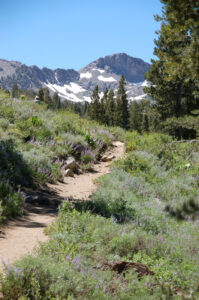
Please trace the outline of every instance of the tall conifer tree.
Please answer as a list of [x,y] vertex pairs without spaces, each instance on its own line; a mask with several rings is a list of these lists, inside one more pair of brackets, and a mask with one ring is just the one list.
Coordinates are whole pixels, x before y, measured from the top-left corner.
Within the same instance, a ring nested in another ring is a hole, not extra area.
[[62,108],[61,107],[61,103],[60,98],[56,92],[55,92],[52,99],[53,104],[52,102],[53,108],[58,109]]
[[120,80],[116,98],[116,106],[115,117],[116,125],[121,127],[125,129],[128,129],[129,123],[129,111],[127,95],[125,89],[125,79],[123,75]]
[[132,105],[131,105],[129,121],[129,126],[131,130],[135,130],[139,132],[140,132],[141,126],[141,114],[140,110],[139,105],[136,101],[133,101]]
[[152,64],[150,69],[146,75],[146,79],[150,81],[152,86],[144,90],[156,101],[157,107],[161,115],[162,119],[173,116],[178,117],[186,114],[190,114],[193,109],[199,107],[199,34],[199,0],[160,0],[163,3],[162,16],[156,16],[156,20],[161,22],[161,28],[158,34],[158,38],[155,42],[156,46],[153,53],[158,57],[158,60],[152,60]]
[[91,96],[91,102],[88,109],[88,115],[89,115],[91,119],[95,120],[99,120],[100,110],[100,101],[98,85],[94,87],[94,89]]
[[14,83],[11,90],[11,96],[12,98],[16,98],[19,97],[19,91],[17,83]]
[[105,114],[106,124],[110,126],[114,126],[115,124],[114,120],[115,110],[115,106],[114,93],[112,89],[108,92],[107,99],[107,100],[105,108]]
[[40,88],[38,92],[39,99],[42,103],[44,100],[44,92],[43,88]]

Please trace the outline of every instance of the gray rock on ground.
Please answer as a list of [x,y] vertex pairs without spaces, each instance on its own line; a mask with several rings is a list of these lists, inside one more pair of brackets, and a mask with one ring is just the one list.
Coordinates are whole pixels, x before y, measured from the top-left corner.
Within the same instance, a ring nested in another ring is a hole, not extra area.
[[77,164],[75,160],[71,155],[70,157],[67,157],[69,158],[65,161],[64,168],[65,170],[69,169],[74,170],[76,168],[76,164]]
[[74,177],[74,174],[72,170],[71,169],[67,169],[64,174],[65,177]]
[[104,155],[101,160],[103,162],[108,162],[112,161],[115,157],[114,155]]

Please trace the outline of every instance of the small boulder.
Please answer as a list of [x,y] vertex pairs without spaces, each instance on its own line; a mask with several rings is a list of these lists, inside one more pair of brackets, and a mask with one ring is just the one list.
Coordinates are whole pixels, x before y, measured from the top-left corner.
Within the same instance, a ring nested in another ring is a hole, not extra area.
[[76,168],[75,171],[76,174],[78,175],[83,174],[82,170],[80,168]]
[[72,157],[68,157],[68,158],[65,162],[64,168],[65,170],[69,169],[74,170],[76,167],[76,163],[75,159],[71,156]]
[[64,174],[65,177],[74,177],[74,174],[72,170],[71,169],[67,169]]
[[101,162],[108,162],[112,161],[115,157],[114,155],[104,155],[101,160],[103,161]]
[[79,155],[84,151],[85,151],[85,147],[81,144],[77,144],[74,148],[74,152]]

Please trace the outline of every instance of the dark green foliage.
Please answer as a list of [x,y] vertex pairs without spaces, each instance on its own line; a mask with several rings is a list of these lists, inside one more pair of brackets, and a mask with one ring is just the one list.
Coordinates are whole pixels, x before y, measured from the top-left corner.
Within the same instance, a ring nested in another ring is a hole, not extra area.
[[52,100],[53,104],[52,104],[54,109],[60,109],[61,107],[61,102],[60,98],[57,93],[54,93]]
[[108,98],[108,92],[109,92],[107,88],[104,91],[104,93],[101,99],[100,100],[100,108],[99,119],[100,123],[105,124],[107,124],[106,115],[106,109]]
[[24,201],[23,197],[23,193],[20,194],[20,191],[16,192],[13,188],[8,182],[2,181],[2,179],[1,178],[0,185],[0,201],[1,205],[0,210],[0,221],[4,220],[7,217],[13,217],[17,215],[21,215],[23,212]]
[[161,117],[163,121],[168,117],[178,117],[192,113],[192,110],[199,107],[198,97],[199,95],[199,82],[198,78],[199,72],[198,56],[199,50],[199,37],[198,39],[199,26],[198,22],[199,16],[199,2],[194,0],[187,1],[185,0],[180,1],[172,0],[160,0],[163,4],[162,17],[156,17],[157,21],[161,21],[161,28],[159,32],[158,39],[155,41],[156,45],[154,53],[158,58],[158,60],[152,60],[152,64],[150,69],[146,74],[147,80],[151,82],[151,86],[144,89],[156,102],[156,107]]
[[39,99],[42,103],[44,100],[44,92],[43,88],[40,88],[38,92]]
[[138,105],[137,101],[133,101],[132,105],[131,106],[130,111],[129,126],[130,130],[138,130],[136,131],[140,132],[141,126],[141,121],[142,121],[140,109],[139,104]]
[[116,102],[115,117],[116,126],[119,126],[125,129],[128,129],[129,127],[129,114],[128,101],[125,89],[125,79],[123,75],[120,80],[116,98]]
[[13,98],[17,98],[19,96],[19,92],[18,85],[15,83],[14,83],[11,90],[11,97]]
[[130,106],[129,128],[131,130],[135,130],[141,133],[152,131],[156,131],[160,129],[159,119],[159,115],[155,108],[154,109],[154,105],[149,102],[151,101],[146,100],[142,100],[139,102],[135,101],[134,100]]
[[117,126],[121,127],[125,129],[129,128],[129,105],[125,89],[125,80],[123,75],[120,81],[116,98],[114,97],[114,93],[112,89],[110,91],[106,88],[103,96],[100,100],[98,86],[94,88],[91,98],[91,102],[88,108],[88,115],[91,119],[96,120],[101,123],[110,126]]
[[12,140],[7,140],[9,141],[0,141],[0,167],[1,165],[0,174],[0,179],[3,180],[8,180],[12,185],[16,187],[18,185],[28,186],[32,185],[33,181],[32,174],[30,167],[27,165],[22,156],[15,148],[14,144]]
[[174,137],[178,139],[178,140],[183,139],[187,140],[191,139],[195,139],[198,137],[199,131],[199,119],[195,117],[189,116],[184,116],[186,117],[176,118],[169,118],[164,122],[161,124],[163,132],[169,134]]
[[44,101],[48,108],[53,108],[53,102],[48,89],[45,89],[44,94]]
[[24,203],[23,199],[23,194],[16,190],[19,185],[26,186],[33,186],[33,173],[30,167],[25,161],[20,153],[17,151],[13,142],[8,140],[9,141],[0,141],[0,167],[1,165],[0,172],[0,223],[6,217],[8,217],[22,214],[23,210]]
[[93,91],[91,98],[91,102],[89,106],[88,113],[89,117],[94,120],[99,120],[100,122],[100,115],[101,111],[100,111],[101,109],[99,93],[98,86],[96,86]]
[[115,104],[114,93],[112,89],[108,92],[107,99],[107,100],[105,108],[105,116],[106,124],[109,126],[114,126],[115,124]]

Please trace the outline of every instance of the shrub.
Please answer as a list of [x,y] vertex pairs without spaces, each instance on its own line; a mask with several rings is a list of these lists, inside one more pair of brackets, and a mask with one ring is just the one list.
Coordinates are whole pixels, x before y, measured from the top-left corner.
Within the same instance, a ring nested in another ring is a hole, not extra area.
[[1,181],[0,184],[0,203],[1,209],[0,220],[4,220],[6,216],[7,217],[18,215],[21,215],[23,212],[24,200],[23,193],[20,193],[20,191],[16,192],[13,189],[9,184],[10,183]]

